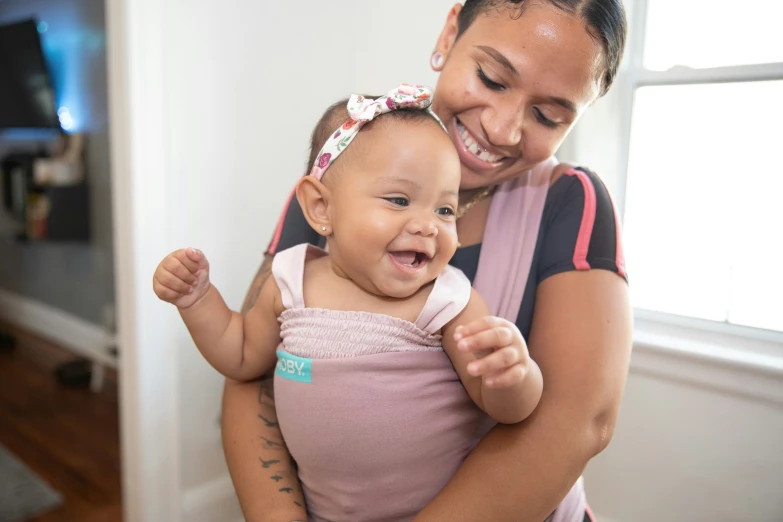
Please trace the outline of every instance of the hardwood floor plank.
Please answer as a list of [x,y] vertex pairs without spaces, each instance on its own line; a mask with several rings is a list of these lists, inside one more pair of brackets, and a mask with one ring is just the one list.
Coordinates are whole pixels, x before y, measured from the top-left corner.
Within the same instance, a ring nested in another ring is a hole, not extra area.
[[119,415],[116,372],[107,369],[106,387],[99,393],[59,386],[54,374],[57,364],[76,358],[73,354],[40,338],[7,325],[0,324],[0,330],[12,333],[18,339],[15,349],[0,349],[0,442],[49,484],[64,496],[64,506],[36,518],[32,522],[122,522],[119,434]]

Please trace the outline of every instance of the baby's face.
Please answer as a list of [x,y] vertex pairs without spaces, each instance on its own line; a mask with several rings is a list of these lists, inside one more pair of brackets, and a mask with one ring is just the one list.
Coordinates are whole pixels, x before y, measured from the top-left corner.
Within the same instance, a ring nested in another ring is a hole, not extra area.
[[385,124],[363,129],[357,138],[362,140],[361,147],[340,173],[333,191],[332,223],[333,234],[329,241],[330,256],[337,267],[364,289],[374,294],[398,298],[409,297],[439,275],[457,249],[456,216],[461,170],[458,156],[447,134],[435,123],[392,121]]

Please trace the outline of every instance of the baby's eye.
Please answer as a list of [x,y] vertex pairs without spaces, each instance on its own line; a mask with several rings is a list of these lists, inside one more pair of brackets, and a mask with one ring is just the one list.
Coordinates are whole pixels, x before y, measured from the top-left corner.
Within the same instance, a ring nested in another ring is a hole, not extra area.
[[407,198],[403,197],[389,197],[387,198],[383,198],[387,201],[395,205],[404,207],[409,205],[409,201]]
[[450,207],[443,207],[436,210],[436,214],[443,216],[453,216],[455,215],[455,211]]

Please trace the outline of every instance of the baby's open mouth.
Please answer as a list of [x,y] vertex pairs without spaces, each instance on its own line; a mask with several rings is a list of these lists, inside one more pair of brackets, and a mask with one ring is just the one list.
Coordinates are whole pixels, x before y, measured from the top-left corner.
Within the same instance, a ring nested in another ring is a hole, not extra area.
[[425,264],[430,259],[428,255],[422,252],[412,251],[398,251],[389,253],[396,263],[409,268],[417,268]]

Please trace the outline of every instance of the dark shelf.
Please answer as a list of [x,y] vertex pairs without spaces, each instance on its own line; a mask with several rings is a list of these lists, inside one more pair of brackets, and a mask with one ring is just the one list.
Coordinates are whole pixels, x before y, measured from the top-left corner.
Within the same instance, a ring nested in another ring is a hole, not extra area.
[[45,236],[42,240],[53,241],[79,241],[88,242],[90,238],[89,215],[89,191],[86,183],[72,186],[59,186],[37,187],[33,191],[44,194],[49,200],[50,207]]
[[[15,238],[21,241],[61,241],[90,242],[90,212],[89,187],[86,182],[73,185],[39,185],[34,183],[32,177],[32,166],[35,156],[30,154],[14,154],[6,157],[0,164],[0,172],[3,178],[4,205],[7,211],[25,224],[24,231]],[[45,219],[31,219],[34,212],[30,212],[31,199],[33,204],[37,205]]]

